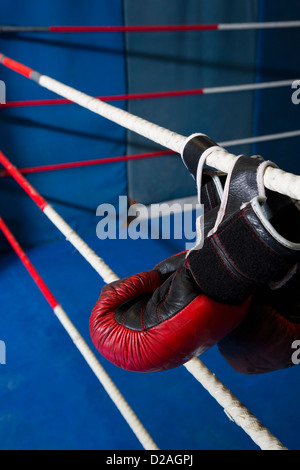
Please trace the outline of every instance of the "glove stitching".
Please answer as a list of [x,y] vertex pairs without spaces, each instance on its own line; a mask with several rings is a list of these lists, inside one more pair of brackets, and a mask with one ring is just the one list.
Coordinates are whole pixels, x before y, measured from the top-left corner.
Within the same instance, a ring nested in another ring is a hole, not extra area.
[[255,231],[253,231],[252,226],[248,220],[246,216],[246,212],[250,212],[251,207],[247,207],[242,210],[243,214],[243,218],[247,224],[247,228],[253,238],[256,240],[268,250],[271,254],[275,255],[278,259],[282,259],[282,256],[279,254],[269,246],[268,246],[264,240],[259,237]]
[[282,259],[282,256],[275,251],[269,246],[267,245],[265,241],[261,239],[253,229],[253,227],[246,217],[246,212],[250,212],[251,210],[251,206],[248,206],[241,210],[241,212],[238,217],[235,218],[228,223],[228,225],[221,230],[217,232],[219,236],[238,220],[241,218],[245,221],[247,225],[245,227],[248,231],[253,239],[258,242],[268,250],[271,254],[275,255],[278,259]]
[[[233,267],[240,275],[244,277],[250,281],[253,281],[255,284],[257,281],[257,279],[250,277],[238,268],[234,262],[232,258],[225,248],[218,236],[217,234],[214,234],[214,238],[215,238],[222,249],[225,255],[230,263]],[[245,285],[248,285],[240,279],[238,280]]]
[[[239,214],[236,218],[235,216],[231,221],[229,221],[227,225],[220,230],[218,230],[218,235],[220,235],[225,231],[232,225],[241,218],[245,216],[243,214],[244,208]],[[228,214],[229,216],[232,214]]]
[[[244,286],[248,286],[248,284],[236,276],[229,268],[223,259],[217,248],[214,243],[214,239],[217,238],[216,234],[213,234],[211,238],[210,236],[209,242],[210,241],[212,248],[214,252],[218,257],[220,259],[221,263],[225,268],[228,272],[231,277],[238,282],[244,285]],[[229,258],[227,259],[231,262],[231,258],[226,255],[228,254],[225,255]],[[220,244],[223,250],[223,246],[220,242]],[[234,263],[231,263],[233,265],[234,269],[235,267]],[[245,277],[243,273],[239,273]],[[239,271],[237,268],[236,270],[239,272]]]

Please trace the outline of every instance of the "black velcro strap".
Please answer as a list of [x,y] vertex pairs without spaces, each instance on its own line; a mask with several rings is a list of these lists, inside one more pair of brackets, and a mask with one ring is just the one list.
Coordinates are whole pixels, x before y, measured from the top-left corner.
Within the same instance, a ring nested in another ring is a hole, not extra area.
[[252,293],[260,286],[272,280],[279,280],[284,277],[299,255],[292,253],[274,240],[256,217],[251,204],[226,219],[212,236],[206,239],[201,250],[195,250],[191,251],[186,263],[190,269],[197,284],[205,294],[218,301],[232,303],[239,303]]
[[190,139],[186,144],[183,151],[182,155],[182,159],[192,175],[196,179],[198,163],[201,156],[208,148],[213,147],[218,145],[207,136],[200,134]]

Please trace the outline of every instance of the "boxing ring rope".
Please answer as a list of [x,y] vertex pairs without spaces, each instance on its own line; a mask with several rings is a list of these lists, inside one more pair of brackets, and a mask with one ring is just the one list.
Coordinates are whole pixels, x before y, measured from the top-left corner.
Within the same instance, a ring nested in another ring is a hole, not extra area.
[[105,263],[71,228],[47,202],[29,183],[17,170],[0,151],[0,161],[7,170],[15,179],[41,210],[61,232],[65,237],[83,256],[93,267],[107,284],[118,279],[115,274]]
[[[0,61],[9,68],[35,81],[40,85],[77,104],[149,139],[177,153],[181,153],[188,138],[133,115],[94,98],[59,82],[49,77],[42,75],[30,68],[13,60],[8,58],[1,54]],[[217,400],[223,407],[226,413],[233,418],[262,449],[286,449],[283,445],[266,430],[256,418],[244,408],[225,386],[218,381],[214,376],[198,359],[195,358],[185,365],[187,369]],[[116,280],[116,276],[100,257],[100,263],[96,262],[97,256],[40,195],[25,180],[26,184],[21,185],[45,214],[96,270],[100,267],[101,275],[105,282]],[[290,196],[296,199],[300,199],[299,183],[300,177],[272,168],[270,172],[266,171],[264,181],[266,187]],[[228,153],[224,148],[210,154],[207,160],[207,164],[227,173],[231,163],[235,156]],[[0,159],[5,167],[20,184],[23,177],[18,171],[1,153]]]
[[[216,400],[223,408],[228,417],[243,429],[262,450],[287,450],[285,446],[265,428],[262,424],[215,376],[198,358],[194,358],[187,362],[184,366],[194,377]],[[40,209],[67,239],[95,269],[105,282],[111,282],[119,279],[96,253],[91,250],[87,245],[35,189],[24,177],[2,152],[0,152],[0,162],[22,188],[37,205]]]
[[[94,98],[59,82],[49,77],[42,75],[30,68],[11,59],[7,58],[1,53],[0,58],[1,63],[24,76],[33,80],[42,86],[75,103],[149,139],[154,141],[180,154],[185,145],[187,138],[176,133],[140,118]],[[214,390],[213,381],[208,387],[208,381],[205,387],[205,376],[198,373],[203,370],[201,361],[193,359],[187,367],[202,385],[209,390],[212,385],[212,391],[215,395],[219,394],[218,400],[227,412],[231,410],[230,414],[233,418],[237,409],[237,419],[241,414],[244,418],[238,423],[262,449],[286,449],[283,445],[266,430],[252,414],[247,415],[244,410],[239,410],[238,401],[228,390],[231,404],[229,405],[227,400],[228,396],[224,397],[220,394],[221,388]],[[300,177],[273,168],[271,174],[265,173],[264,184],[271,189],[287,194],[296,199],[300,199],[299,183]],[[54,210],[47,202],[42,210],[48,217],[61,231],[71,243],[76,243],[80,252],[85,257],[86,245]],[[235,156],[223,149],[210,153],[207,164],[225,172]],[[104,274],[106,278],[108,268],[108,278],[115,279],[115,275],[105,263],[100,259],[101,268],[105,265]],[[93,267],[99,264],[95,262],[96,254],[88,248],[89,254],[94,263]],[[35,201],[38,204],[38,199],[34,193]],[[1,157],[2,164],[6,159]],[[23,178],[19,173],[18,179]],[[27,193],[32,192],[27,188]],[[207,372],[213,377],[212,372]]]
[[236,23],[197,24],[183,25],[141,25],[109,26],[58,26],[20,26],[0,25],[0,33],[28,33],[32,32],[39,33],[94,33],[98,32],[100,33],[127,32],[131,33],[138,32],[163,32],[196,31],[227,31],[250,30],[268,29],[289,28],[300,27],[300,21],[294,21],[260,22]]
[[[80,161],[44,165],[40,166],[23,168],[18,168],[19,172],[24,175],[29,174],[59,170],[84,167],[89,166],[135,160],[159,157],[170,155],[177,155],[176,153],[170,150],[165,151],[149,152],[137,154],[102,158]],[[264,142],[279,139],[291,138],[300,136],[300,130],[286,132],[273,134],[234,140],[219,143],[220,146],[235,146],[260,142]],[[4,178],[10,176],[9,172],[6,170],[0,170],[0,178]]]
[[83,357],[102,385],[105,390],[120,412],[142,445],[147,450],[158,450],[158,448],[146,430],[109,376],[101,365],[96,357],[69,318],[33,265],[1,217],[0,218],[0,229],[10,244],[37,285],[58,319]]
[[[107,102],[116,101],[126,101],[139,99],[151,99],[171,97],[191,96],[198,95],[210,94],[227,93],[267,89],[291,86],[294,80],[290,79],[288,80],[282,80],[276,81],[245,84],[225,86],[211,87],[186,90],[165,91],[116,95],[106,96],[98,96],[94,98]],[[40,100],[31,100],[11,101],[4,104],[0,104],[0,108],[26,107],[31,106],[39,106],[63,104],[72,104],[72,101],[65,99],[42,99]]]
[[[95,98],[62,83],[46,75],[42,75],[38,72],[27,66],[0,54],[0,62],[8,68],[34,81],[41,86],[113,122],[144,137],[180,154],[181,155],[186,143],[190,138],[181,135],[123,110]],[[264,174],[264,184],[266,188],[289,196],[300,201],[300,177],[273,167],[268,167]],[[213,146],[213,150],[208,155],[206,161],[207,165],[222,171],[228,174],[236,156],[231,154],[221,147],[216,150]]]

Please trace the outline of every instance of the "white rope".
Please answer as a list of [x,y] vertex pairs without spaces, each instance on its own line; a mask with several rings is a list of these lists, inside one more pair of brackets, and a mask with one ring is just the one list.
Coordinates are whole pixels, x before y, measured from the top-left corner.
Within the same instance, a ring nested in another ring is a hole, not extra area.
[[[274,443],[279,442],[270,433],[231,393],[198,359],[193,359],[184,365],[188,371],[192,374],[227,411],[230,409],[235,422],[244,429],[256,443],[264,448],[271,444],[270,450],[274,448]],[[85,344],[77,331],[59,306],[56,313],[61,321],[67,327],[74,342],[78,348],[83,354],[92,369],[95,373],[130,426],[138,437],[141,442],[145,441],[145,445],[155,446],[150,436],[128,407],[119,391],[110,386],[110,380],[101,366],[93,354]],[[111,282],[120,279],[105,263],[79,236],[50,205],[47,205],[43,211],[52,222],[65,236],[68,241],[75,247],[102,278],[106,282]]]
[[264,135],[247,138],[237,139],[228,141],[220,142],[219,145],[225,147],[242,145],[247,144],[263,142],[276,140],[279,139],[291,138],[300,136],[300,130],[293,130],[295,131],[290,131],[278,133]]
[[[180,154],[185,146],[186,137],[177,134],[117,108],[76,90],[46,76],[39,76],[38,83],[42,86],[114,122]],[[184,365],[223,407],[229,416],[231,416],[258,445],[265,449],[284,448],[239,401],[233,397],[231,393],[211,372],[195,359],[193,359]],[[95,269],[106,282],[118,279],[106,264],[92,251],[56,212],[49,204],[43,211],[57,227]],[[229,154],[224,148],[213,152],[207,157],[207,164],[225,172],[227,168],[231,166],[234,155]],[[265,185],[272,184],[276,192],[282,184],[282,175],[269,175],[265,173]],[[299,185],[300,177],[293,175],[295,181],[291,182],[290,174],[286,174],[285,191],[289,187]],[[296,192],[296,199],[300,199],[300,187]]]
[[88,364],[117,408],[132,430],[146,451],[147,450],[158,450],[158,448],[147,431],[137,417],[114,383],[99,362],[87,344],[60,305],[59,305],[54,308],[54,312],[57,317]]
[[[62,324],[94,373],[120,412],[143,446],[147,450],[158,450],[158,448],[147,431],[137,417],[113,382],[103,368],[80,334],[70,320],[60,305],[53,310]],[[109,267],[79,236],[49,204],[42,210],[45,214],[66,238],[80,253],[102,278],[106,284],[119,279],[118,277]]]
[[271,434],[269,430],[264,427],[261,423],[225,386],[213,373],[198,359],[194,358],[184,365],[187,369],[202,385],[223,408],[227,416],[244,430],[259,447],[263,450],[287,450],[287,448],[281,444],[281,442]]
[[101,258],[82,240],[79,236],[62,218],[53,208],[53,207],[48,204],[43,211],[49,219],[59,230],[66,238],[79,252],[96,271],[102,278],[105,283],[109,283],[119,279],[117,276]]
[[61,83],[43,74],[39,79],[38,83],[42,86],[71,101],[89,110],[145,137],[178,153],[180,149],[185,138],[182,136],[134,115],[128,112],[118,108]]
[[[233,417],[235,422],[260,446],[264,448],[275,449],[279,441],[265,428],[262,425],[231,393],[198,359],[193,359],[184,365],[188,371],[197,378],[197,379],[221,405]],[[71,331],[73,340],[77,347],[85,356],[89,364],[125,418],[128,423],[135,431],[141,442],[146,441],[145,445],[155,446],[152,440],[137,419],[124,403],[124,399],[119,392],[110,386],[110,380],[101,366],[97,364],[95,356],[83,342],[79,334],[75,328],[70,325],[69,319],[65,317],[60,309],[58,309],[61,321],[65,323]],[[59,215],[49,204],[43,211],[47,216],[61,232],[65,235],[67,240],[77,249],[102,278],[106,283],[105,279],[111,279],[108,283],[119,279],[117,275],[89,247]]]
[[214,94],[219,93],[236,92],[256,90],[263,89],[275,88],[280,87],[291,86],[294,80],[284,80],[280,81],[274,81],[270,82],[256,83],[236,85],[225,86],[202,88],[203,94]]
[[[270,167],[266,169],[264,176],[264,183],[265,187],[271,190],[287,195],[293,199],[300,200],[300,176],[287,172],[277,168]],[[228,153],[225,149],[220,148],[220,150],[216,150],[209,154],[206,161],[207,165],[218,169],[226,173],[230,171],[234,159],[236,159],[236,155]]]
[[[142,445],[147,450],[158,450],[158,448],[150,436],[131,408],[99,362],[64,310],[59,304],[32,265],[13,236],[0,218],[2,231],[18,255],[28,271],[42,292],[48,302],[52,308],[54,313],[90,367],[111,399],[114,403]],[[80,238],[60,217],[55,211],[48,208],[48,212],[57,220],[56,226],[63,228],[66,235],[71,242],[76,244],[77,248],[81,245],[81,254],[85,254],[90,264],[94,257],[98,262],[93,263],[94,267],[105,269],[108,273],[106,277],[112,272],[102,261]],[[33,187],[29,193],[37,195]],[[115,280],[117,275],[114,275]]]
[[221,30],[242,30],[257,29],[288,28],[299,27],[300,25],[300,21],[295,20],[297,21],[289,21],[267,22],[245,23],[222,23],[218,24],[218,29]]
[[[181,135],[164,128],[132,114],[86,94],[44,75],[40,75],[37,81],[40,85],[69,100],[128,129],[141,135],[148,139],[157,143],[178,153],[182,154],[187,138]],[[264,183],[267,188],[287,195],[297,200],[300,200],[300,176],[298,176],[275,169],[270,167],[264,176]],[[232,158],[236,155],[229,154],[224,148],[222,152],[218,151],[213,152],[208,156],[207,163],[210,166],[225,172],[231,167]]]

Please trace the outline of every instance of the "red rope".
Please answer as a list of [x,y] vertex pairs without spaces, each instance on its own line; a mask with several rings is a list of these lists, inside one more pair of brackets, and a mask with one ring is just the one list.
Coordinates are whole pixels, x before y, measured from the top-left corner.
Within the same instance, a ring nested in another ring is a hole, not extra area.
[[46,200],[40,195],[37,192],[20,173],[16,167],[7,159],[0,150],[0,160],[1,164],[5,167],[7,171],[11,174],[24,190],[33,200],[37,204],[39,208],[43,211],[48,204]]
[[20,26],[0,25],[0,33],[26,33],[30,32],[43,33],[86,33],[101,32],[105,33],[126,32],[156,32],[189,31],[229,30],[267,29],[300,27],[300,20],[293,20],[291,21],[259,22],[241,23],[229,23],[207,24],[195,24],[173,25],[127,25],[107,26],[99,25],[91,26],[85,25],[77,26],[71,25],[65,26],[61,25],[49,26]]
[[4,65],[22,75],[26,77],[26,78],[30,78],[30,76],[33,71],[33,69],[18,62],[5,56],[2,54],[0,54],[0,62]]
[[126,26],[49,26],[49,32],[70,32],[68,33],[77,32],[143,32],[176,31],[193,31],[214,30],[218,30],[218,24],[204,24],[202,25],[197,24],[193,25],[148,25]]
[[[88,166],[126,161],[140,159],[151,158],[161,156],[174,154],[174,152],[170,150],[165,151],[151,152],[132,155],[126,156],[126,155],[114,157],[109,157],[105,158],[82,161],[54,164],[32,167],[18,169],[18,172],[24,175],[28,174],[58,170],[75,168]],[[6,177],[10,176],[10,172],[7,170],[0,170],[0,177]],[[4,155],[0,151],[0,162],[2,162]]]
[[[168,97],[174,97],[196,95],[196,94],[200,95],[204,93],[204,89],[203,88],[199,89],[183,90],[174,91],[152,92],[145,93],[125,94],[118,95],[98,96],[95,98],[105,101],[124,101],[138,99],[148,99]],[[60,98],[55,99],[28,100],[16,101],[10,101],[5,104],[0,105],[0,108],[7,108],[27,106],[55,105],[60,104],[72,104],[72,102],[66,99]]]
[[57,301],[41,277],[35,268],[32,264],[23,250],[1,217],[0,218],[0,228],[6,238],[16,253],[39,288],[43,294],[45,298],[53,309],[59,305]]
[[62,99],[51,99],[35,100],[9,101],[4,104],[0,104],[0,108],[4,108],[23,107],[32,106],[49,105],[62,104],[71,103],[70,101],[60,98]]
[[[264,82],[243,84],[224,86],[209,87],[184,90],[167,91],[124,94],[100,96],[94,98],[104,101],[123,101],[139,99],[149,99],[169,97],[174,97],[198,95],[217,93],[233,92],[237,92],[251,90],[272,88],[286,86],[291,86],[293,80],[279,80],[271,82]],[[0,103],[0,107],[5,108],[47,105],[68,104],[72,103],[72,101],[62,98],[50,99],[30,100],[14,101],[10,101],[2,105]],[[11,68],[9,63],[3,60],[3,64]]]

